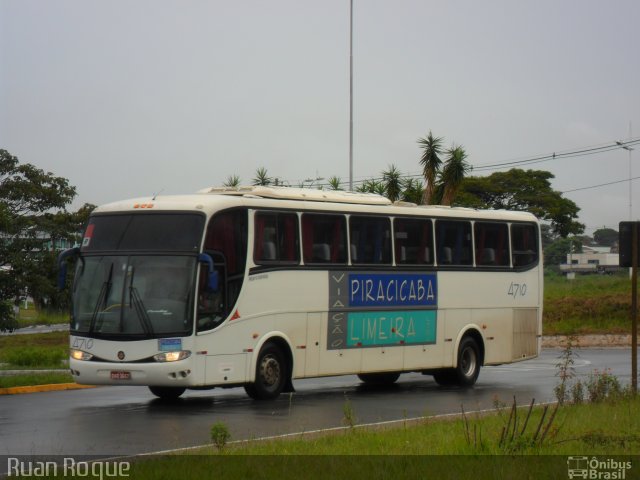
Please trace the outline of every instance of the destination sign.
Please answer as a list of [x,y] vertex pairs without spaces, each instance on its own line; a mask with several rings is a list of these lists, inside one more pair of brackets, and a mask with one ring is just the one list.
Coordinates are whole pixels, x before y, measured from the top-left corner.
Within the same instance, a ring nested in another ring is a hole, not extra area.
[[408,306],[419,306],[436,305],[437,286],[436,285],[436,274],[368,274],[349,274],[349,306],[354,307]]
[[328,349],[339,349],[384,346],[397,346],[435,343],[437,324],[437,275],[421,273],[329,272],[329,321],[327,337]]

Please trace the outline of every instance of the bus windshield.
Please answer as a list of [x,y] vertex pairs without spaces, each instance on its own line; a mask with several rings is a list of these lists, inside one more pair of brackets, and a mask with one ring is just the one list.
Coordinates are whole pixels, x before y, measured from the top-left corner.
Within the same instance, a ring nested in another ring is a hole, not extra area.
[[190,256],[137,255],[106,255],[82,257],[77,266],[73,295],[73,310],[71,320],[71,332],[101,336],[131,336],[137,339],[189,334],[192,328],[193,290],[197,258]]

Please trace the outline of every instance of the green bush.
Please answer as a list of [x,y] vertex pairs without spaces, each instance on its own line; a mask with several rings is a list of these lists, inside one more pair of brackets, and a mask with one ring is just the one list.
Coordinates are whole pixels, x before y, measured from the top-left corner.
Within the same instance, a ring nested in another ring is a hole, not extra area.
[[5,331],[12,331],[18,327],[18,323],[16,319],[14,314],[12,305],[8,302],[0,302],[0,332]]
[[62,361],[67,358],[67,350],[63,348],[22,347],[13,347],[5,350],[0,357],[0,360],[13,366],[24,367],[63,367]]

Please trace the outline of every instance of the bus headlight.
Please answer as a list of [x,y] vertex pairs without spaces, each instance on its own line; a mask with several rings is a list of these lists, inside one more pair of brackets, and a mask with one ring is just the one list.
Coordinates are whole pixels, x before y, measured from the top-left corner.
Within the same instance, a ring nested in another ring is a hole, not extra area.
[[185,350],[177,351],[165,352],[154,355],[154,360],[158,362],[173,362],[186,359],[191,355],[191,351]]
[[75,349],[71,349],[70,352],[70,357],[76,360],[88,361],[92,359],[93,355],[87,352]]

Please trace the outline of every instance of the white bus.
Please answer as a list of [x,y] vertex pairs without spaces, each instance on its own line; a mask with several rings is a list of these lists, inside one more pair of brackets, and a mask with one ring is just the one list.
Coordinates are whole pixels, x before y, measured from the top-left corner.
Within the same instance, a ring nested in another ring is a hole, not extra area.
[[253,399],[271,399],[293,388],[292,379],[355,374],[365,383],[393,383],[404,372],[423,372],[441,384],[474,385],[482,365],[503,364],[536,357],[540,350],[543,283],[539,221],[528,213],[392,203],[379,195],[274,187],[248,187],[235,189],[209,188],[192,195],[127,200],[98,207],[91,216],[80,247],[65,252],[60,256],[61,274],[69,257],[76,257],[70,331],[70,369],[76,382],[84,384],[144,385],[161,398],[176,398],[187,389],[243,386]]

